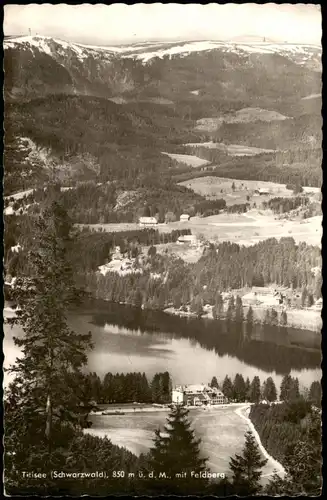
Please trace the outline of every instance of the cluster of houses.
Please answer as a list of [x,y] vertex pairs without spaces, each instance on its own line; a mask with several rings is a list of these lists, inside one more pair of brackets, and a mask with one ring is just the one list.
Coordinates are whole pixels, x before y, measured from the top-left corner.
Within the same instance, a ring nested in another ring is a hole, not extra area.
[[[158,225],[158,220],[155,218],[157,217],[140,217],[139,220],[139,225],[142,227],[153,227]],[[180,217],[180,222],[188,222],[190,219],[190,215],[186,214],[182,214]]]
[[98,267],[99,272],[105,276],[108,272],[116,272],[123,276],[129,274],[142,274],[142,269],[136,269],[134,265],[136,259],[130,259],[126,258],[122,255],[120,247],[116,246],[114,251],[112,255],[111,261],[108,263]]
[[172,391],[172,403],[175,404],[189,406],[208,406],[215,405],[224,404],[228,403],[228,399],[224,395],[219,389],[215,387],[211,387],[205,384],[197,384],[195,385],[183,385],[175,386]]

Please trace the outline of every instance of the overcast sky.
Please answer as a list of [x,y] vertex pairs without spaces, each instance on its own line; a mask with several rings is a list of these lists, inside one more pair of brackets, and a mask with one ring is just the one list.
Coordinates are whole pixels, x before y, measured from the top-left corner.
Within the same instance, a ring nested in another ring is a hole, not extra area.
[[280,41],[321,44],[321,14],[320,7],[313,4],[280,4],[267,3],[263,5],[251,3],[241,5],[237,4],[220,5],[216,3],[205,5],[189,4],[185,5],[175,4],[140,4],[135,5],[115,4],[107,6],[102,4],[93,5],[85,4],[74,6],[65,4],[53,5],[49,4],[5,5],[4,34],[9,35],[28,34],[30,28],[32,34],[46,35],[72,41],[77,41],[93,44],[117,44],[134,41],[155,40],[169,40],[230,39],[245,35],[253,35]]

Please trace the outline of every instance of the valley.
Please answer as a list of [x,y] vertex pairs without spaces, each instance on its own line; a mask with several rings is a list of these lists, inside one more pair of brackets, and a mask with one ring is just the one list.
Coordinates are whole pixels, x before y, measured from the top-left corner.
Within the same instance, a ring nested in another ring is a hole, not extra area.
[[235,4],[74,5],[34,4],[4,6],[4,175],[3,184],[4,254],[4,479],[6,496],[177,496],[248,497],[317,496],[321,495],[322,327],[323,294],[322,267],[322,80],[321,7],[313,5]]
[[[209,249],[226,243],[250,249],[261,243],[291,241],[299,248],[304,241],[309,248],[319,248],[322,236],[321,195],[321,139],[319,49],[315,47],[265,43],[178,42],[112,47],[88,46],[45,37],[19,37],[5,42],[5,53],[10,59],[14,73],[8,72],[6,95],[7,116],[10,121],[6,144],[5,217],[34,217],[48,198],[47,184],[57,184],[56,197],[67,210],[80,234],[75,241],[79,252],[89,249],[90,257],[81,256],[78,266],[80,279],[82,262],[87,259],[84,274],[91,291],[103,298],[111,296],[97,274],[101,268],[102,280],[118,275],[127,284],[136,259],[130,261],[132,252],[139,256],[138,287],[152,287],[150,276],[157,276],[157,290],[150,299],[142,298],[143,306],[176,310],[177,287],[173,294],[165,292],[163,278],[169,267],[168,260],[180,262],[193,268],[204,259]],[[319,311],[289,308],[289,325],[316,330],[319,326]],[[36,87],[30,69],[30,59],[49,61],[39,76],[42,86]],[[7,259],[9,278],[22,264],[16,251],[9,251]],[[110,263],[113,247],[119,242],[130,248],[129,254]],[[47,78],[58,64],[66,75],[65,87]],[[249,290],[254,283],[251,277],[240,287],[220,283],[221,291],[240,289]],[[132,296],[123,293],[118,301],[135,303],[138,293]],[[192,292],[181,297],[182,307],[191,307]],[[266,306],[255,309],[256,320],[263,322]],[[317,289],[316,279],[305,277],[311,294]],[[147,228],[139,224],[143,217],[156,222]],[[191,235],[193,242],[178,240],[183,231]],[[28,78],[29,85],[17,93],[22,78]],[[154,241],[157,258],[147,262]],[[8,248],[16,248],[22,238],[16,236]],[[140,235],[156,231],[155,240]],[[197,290],[204,307],[207,299]],[[284,278],[287,289],[293,278]],[[267,278],[263,286],[269,287],[273,282]],[[302,294],[304,285],[296,284]],[[313,301],[320,300],[318,291]],[[277,276],[277,285],[284,280]]]

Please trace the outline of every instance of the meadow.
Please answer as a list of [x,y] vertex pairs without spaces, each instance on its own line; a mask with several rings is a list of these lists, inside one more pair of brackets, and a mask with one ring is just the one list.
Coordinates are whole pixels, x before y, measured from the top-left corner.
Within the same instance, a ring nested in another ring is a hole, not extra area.
[[[202,455],[208,458],[208,466],[212,472],[224,473],[228,475],[230,457],[241,452],[244,444],[244,434],[249,428],[248,422],[235,411],[245,405],[231,405],[227,407],[203,408],[190,410],[189,416],[197,437],[201,438],[201,449]],[[167,413],[163,412],[145,412],[143,413],[130,413],[114,416],[92,415],[90,419],[94,425],[87,432],[99,436],[107,435],[114,444],[125,447],[137,455],[147,452],[151,448],[154,435],[154,431],[158,428],[162,429],[166,419]],[[263,471],[264,481],[272,474],[275,467],[273,460],[269,460]]]

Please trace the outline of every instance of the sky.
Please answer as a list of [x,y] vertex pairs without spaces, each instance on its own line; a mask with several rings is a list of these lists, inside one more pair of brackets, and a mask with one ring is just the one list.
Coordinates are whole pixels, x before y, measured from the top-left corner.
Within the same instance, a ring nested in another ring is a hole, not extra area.
[[69,41],[101,45],[160,40],[226,40],[249,35],[276,41],[295,43],[321,44],[321,12],[319,6],[312,4],[275,4],[271,3],[261,4],[250,3],[244,4],[221,4],[213,3],[205,5],[191,4],[142,4],[128,5],[119,3],[110,5],[99,4],[93,5],[87,4],[76,5],[54,4],[5,5],[4,35],[28,35],[30,29],[32,35],[40,35],[56,37]]

